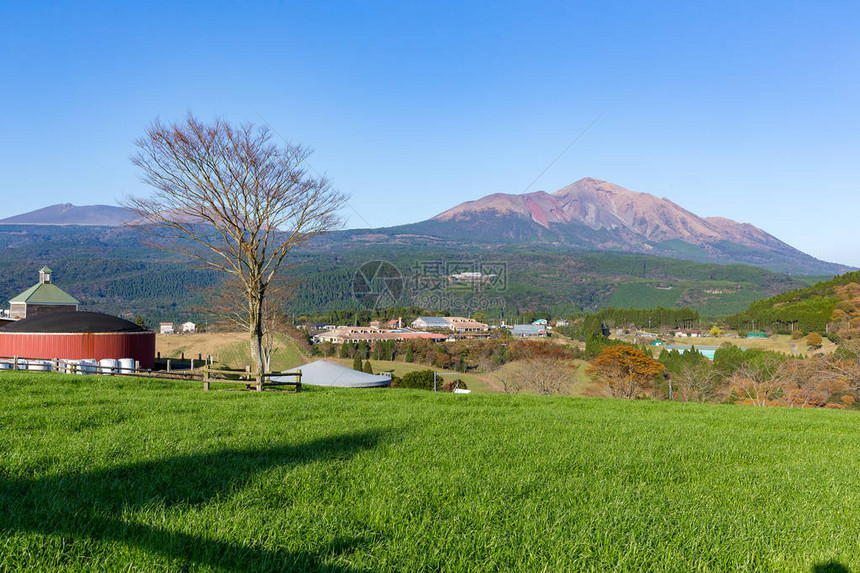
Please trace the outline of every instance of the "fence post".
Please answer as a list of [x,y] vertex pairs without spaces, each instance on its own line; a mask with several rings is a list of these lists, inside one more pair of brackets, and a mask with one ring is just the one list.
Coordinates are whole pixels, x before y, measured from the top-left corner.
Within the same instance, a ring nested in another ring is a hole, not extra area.
[[167,359],[166,367],[166,371],[169,372],[171,371],[171,360],[169,359]]
[[18,370],[18,356],[14,356],[13,359],[13,370]]
[[203,377],[204,383],[203,387],[204,391],[208,391],[210,389],[209,374],[209,366],[204,366],[203,371]]
[[301,369],[298,369],[296,375],[296,393],[302,392],[301,391],[301,378],[302,376]]

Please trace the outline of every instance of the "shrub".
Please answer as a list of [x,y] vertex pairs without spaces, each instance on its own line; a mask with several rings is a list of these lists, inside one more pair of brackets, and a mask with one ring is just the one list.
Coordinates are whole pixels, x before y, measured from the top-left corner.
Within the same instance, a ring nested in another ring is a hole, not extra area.
[[428,390],[433,390],[434,371],[429,369],[406,373],[398,384],[398,387],[403,388],[408,388]]
[[812,332],[806,337],[806,341],[807,345],[811,348],[817,348],[821,346],[823,342],[822,336],[816,332]]

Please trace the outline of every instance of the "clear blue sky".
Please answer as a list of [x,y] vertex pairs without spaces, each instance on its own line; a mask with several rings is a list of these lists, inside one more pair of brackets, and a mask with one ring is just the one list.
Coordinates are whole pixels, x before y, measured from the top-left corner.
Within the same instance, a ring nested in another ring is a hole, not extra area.
[[586,175],[670,199],[697,214],[751,222],[798,248],[823,259],[860,266],[860,33],[860,2],[782,2],[426,2],[273,2],[250,7],[237,3],[3,3],[0,7],[0,106],[3,110],[0,164],[3,217],[61,202],[114,204],[125,194],[145,191],[129,161],[134,140],[155,117],[180,120],[189,109],[204,120],[218,115],[235,122],[266,122],[285,138],[317,149],[310,162],[352,196],[349,227],[386,226],[423,220],[460,202],[495,192],[520,193],[599,113],[604,115],[531,189],[553,191]]

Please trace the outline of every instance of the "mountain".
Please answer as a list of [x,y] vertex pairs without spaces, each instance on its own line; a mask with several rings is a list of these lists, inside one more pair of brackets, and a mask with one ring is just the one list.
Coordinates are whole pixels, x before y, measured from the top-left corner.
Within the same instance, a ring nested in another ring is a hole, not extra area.
[[26,213],[0,220],[0,225],[75,225],[98,226],[119,226],[134,218],[130,209],[106,205],[75,206],[69,203],[53,205]]
[[819,260],[796,249],[751,224],[740,223],[721,217],[701,217],[664,198],[629,190],[611,183],[586,177],[551,194],[541,191],[518,195],[498,193],[460,204],[426,221],[391,228],[349,232],[351,240],[363,242],[375,241],[429,243],[444,241],[474,244],[544,244],[575,251],[621,252],[673,257],[700,262],[736,263],[749,264],[784,273],[830,275],[850,271],[850,267]]

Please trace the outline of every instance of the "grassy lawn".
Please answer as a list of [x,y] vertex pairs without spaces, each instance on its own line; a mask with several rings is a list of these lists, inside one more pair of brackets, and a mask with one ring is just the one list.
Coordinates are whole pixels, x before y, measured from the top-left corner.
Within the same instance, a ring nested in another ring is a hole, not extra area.
[[498,395],[454,395],[405,390],[312,389],[304,393],[201,391],[198,384],[47,374],[3,373],[0,377],[0,537],[1,571],[685,571],[839,571],[860,569],[860,418],[853,412]]

